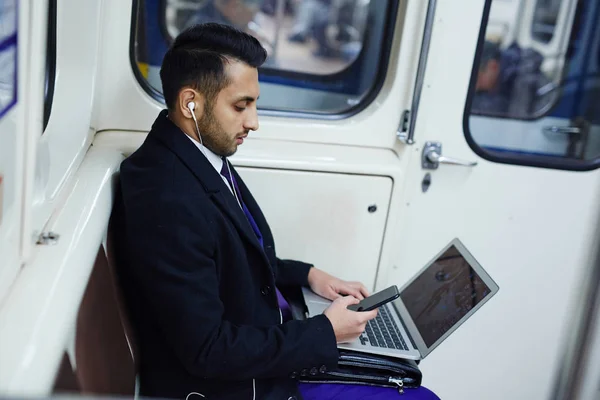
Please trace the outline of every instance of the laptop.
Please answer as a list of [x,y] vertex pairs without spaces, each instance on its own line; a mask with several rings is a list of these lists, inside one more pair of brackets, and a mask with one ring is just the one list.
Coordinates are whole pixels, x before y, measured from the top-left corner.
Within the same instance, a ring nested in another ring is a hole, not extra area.
[[[380,307],[377,318],[369,321],[363,334],[352,342],[338,344],[338,348],[393,357],[417,360],[423,359],[498,292],[498,286],[458,239],[454,239],[446,246],[400,290],[399,299]],[[303,294],[307,310],[308,317],[321,314],[332,302],[317,295],[307,288],[303,288]]]

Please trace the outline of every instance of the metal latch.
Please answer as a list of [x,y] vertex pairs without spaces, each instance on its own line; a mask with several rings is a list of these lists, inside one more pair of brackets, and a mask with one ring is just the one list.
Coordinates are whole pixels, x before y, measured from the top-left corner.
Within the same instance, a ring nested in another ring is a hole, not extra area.
[[408,140],[408,131],[410,119],[410,110],[404,110],[398,127],[397,134],[398,139],[404,143],[407,144]]
[[54,232],[50,231],[46,232],[44,232],[40,233],[37,237],[36,244],[39,245],[53,245],[57,244],[60,237],[60,235]]

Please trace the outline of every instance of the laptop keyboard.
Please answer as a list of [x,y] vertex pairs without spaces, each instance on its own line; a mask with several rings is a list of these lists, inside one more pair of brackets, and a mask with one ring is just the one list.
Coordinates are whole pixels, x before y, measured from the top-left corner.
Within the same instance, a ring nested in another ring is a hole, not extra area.
[[388,306],[379,307],[379,311],[377,317],[367,323],[365,331],[361,335],[359,339],[364,346],[368,343],[372,346],[376,347],[403,350],[408,350],[408,347],[395,321],[389,313]]

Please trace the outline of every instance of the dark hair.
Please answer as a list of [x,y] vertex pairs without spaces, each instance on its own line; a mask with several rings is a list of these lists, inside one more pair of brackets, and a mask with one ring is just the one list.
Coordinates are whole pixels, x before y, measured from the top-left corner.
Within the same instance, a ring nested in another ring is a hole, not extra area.
[[224,64],[232,60],[241,61],[252,67],[257,68],[263,64],[267,56],[266,51],[257,39],[231,26],[214,23],[206,23],[189,27],[178,35],[164,57],[160,72],[164,96],[167,107],[173,111],[179,91],[185,86],[189,86],[201,92],[206,98],[207,103],[211,102],[222,89],[227,86],[228,80],[225,71]]

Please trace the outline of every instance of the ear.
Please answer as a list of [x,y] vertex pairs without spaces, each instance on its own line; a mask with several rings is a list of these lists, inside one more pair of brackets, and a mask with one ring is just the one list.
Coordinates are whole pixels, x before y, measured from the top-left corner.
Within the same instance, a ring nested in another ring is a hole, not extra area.
[[191,102],[195,103],[194,111],[196,118],[200,119],[202,117],[204,110],[204,106],[205,100],[203,96],[193,89],[188,87],[189,88],[183,88],[179,93],[177,106],[181,114],[186,118],[192,119],[192,115],[187,105]]

